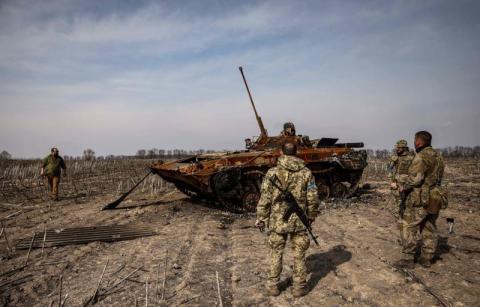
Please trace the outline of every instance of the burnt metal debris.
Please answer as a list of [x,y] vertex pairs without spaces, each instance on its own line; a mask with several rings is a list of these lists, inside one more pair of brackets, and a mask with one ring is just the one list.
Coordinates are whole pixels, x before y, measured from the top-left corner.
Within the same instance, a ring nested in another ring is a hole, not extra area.
[[40,232],[35,234],[33,238],[31,237],[20,240],[15,247],[18,249],[24,249],[60,246],[75,244],[84,244],[97,241],[110,242],[135,239],[137,238],[156,235],[156,231],[146,226],[140,225],[113,225],[111,226],[81,227],[77,228],[57,229],[47,229],[46,232]]
[[[339,198],[348,197],[356,192],[364,169],[367,165],[367,154],[365,150],[357,150],[353,149],[363,147],[363,143],[337,143],[338,138],[323,138],[310,140],[309,136],[281,134],[277,136],[269,136],[261,118],[258,114],[242,68],[239,67],[261,133],[255,140],[245,139],[247,150],[232,152],[196,155],[187,158],[168,162],[159,161],[150,166],[150,172],[159,176],[165,180],[172,183],[182,192],[190,197],[217,202],[230,209],[246,211],[254,211],[260,195],[260,185],[267,170],[277,164],[277,160],[281,153],[281,145],[288,141],[297,143],[298,149],[298,156],[305,161],[306,165],[313,173],[322,198],[334,197]],[[128,195],[129,191],[116,201],[104,207],[104,209],[114,209]]]

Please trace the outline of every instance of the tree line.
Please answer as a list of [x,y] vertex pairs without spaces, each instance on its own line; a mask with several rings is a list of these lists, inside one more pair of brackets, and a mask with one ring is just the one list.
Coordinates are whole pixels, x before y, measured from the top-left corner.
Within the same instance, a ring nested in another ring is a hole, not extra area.
[[[476,158],[480,158],[480,146],[469,147],[463,146],[456,146],[454,147],[449,147],[437,149],[441,152],[444,157],[449,157],[456,158],[463,157]],[[387,149],[377,150],[367,149],[367,154],[369,158],[385,159],[389,157],[393,152],[393,150],[385,150]]]
[[[153,148],[148,150],[142,149],[137,150],[136,155],[115,155],[97,156],[94,150],[86,148],[81,156],[70,156],[66,155],[62,157],[67,160],[98,160],[121,159],[175,159],[202,154],[207,154],[219,152],[224,152],[228,150],[221,151],[200,149],[196,150],[172,149],[161,149]],[[461,157],[480,158],[480,146],[469,147],[465,146],[456,146],[454,147],[449,147],[438,149],[444,157]],[[392,150],[382,149],[380,150],[366,149],[369,158],[386,159],[392,154]],[[12,155],[5,150],[0,152],[0,160],[7,160],[12,159]]]

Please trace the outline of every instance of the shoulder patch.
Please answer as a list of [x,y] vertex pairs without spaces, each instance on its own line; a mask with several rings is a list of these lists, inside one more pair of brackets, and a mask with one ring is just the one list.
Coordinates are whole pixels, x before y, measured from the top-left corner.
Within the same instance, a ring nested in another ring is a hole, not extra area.
[[313,179],[311,180],[310,180],[307,186],[307,190],[316,190],[317,188],[316,184],[315,183],[314,179]]

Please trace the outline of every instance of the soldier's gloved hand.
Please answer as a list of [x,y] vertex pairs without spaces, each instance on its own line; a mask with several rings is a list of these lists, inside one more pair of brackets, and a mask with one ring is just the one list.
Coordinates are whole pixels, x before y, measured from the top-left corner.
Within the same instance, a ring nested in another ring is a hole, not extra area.
[[263,221],[257,220],[255,223],[255,227],[256,227],[262,232],[264,232],[265,228],[265,223]]

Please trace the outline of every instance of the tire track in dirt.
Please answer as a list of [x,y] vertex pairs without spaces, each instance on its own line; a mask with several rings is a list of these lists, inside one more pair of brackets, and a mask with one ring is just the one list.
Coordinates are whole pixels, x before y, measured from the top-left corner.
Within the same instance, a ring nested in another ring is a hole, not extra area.
[[226,217],[220,212],[211,212],[197,216],[198,217],[194,234],[191,238],[191,242],[188,252],[184,254],[181,260],[189,259],[186,261],[181,261],[182,265],[183,274],[174,280],[176,284],[175,291],[176,295],[168,302],[177,305],[187,304],[207,306],[218,304],[217,286],[216,279],[216,271],[219,275],[220,289],[224,306],[230,306],[231,296],[230,275],[228,271],[229,255],[228,230],[222,227],[218,228],[220,221]]
[[[392,300],[382,303],[390,306],[403,305],[418,305],[433,304],[437,302],[416,283],[406,284],[405,278],[385,262],[395,262],[390,259],[395,254],[400,255],[400,247],[393,241],[387,241],[388,248],[385,248],[385,241],[376,237],[376,232],[395,238],[394,230],[385,228],[370,220],[368,216],[347,210],[329,213],[330,219],[322,219],[322,223],[317,224],[325,231],[333,227],[341,228],[346,233],[336,238],[330,233],[331,237],[345,245],[352,254],[352,259],[336,272],[343,279],[331,285],[331,291],[339,293],[349,301],[362,302],[366,304],[374,304],[383,296],[388,296]],[[331,223],[339,220],[343,222],[340,224]],[[392,227],[396,227],[395,223]]]

